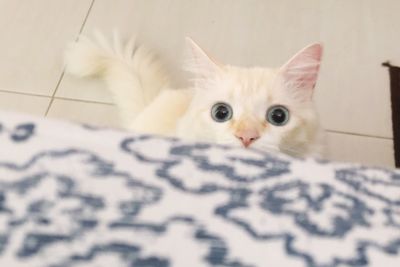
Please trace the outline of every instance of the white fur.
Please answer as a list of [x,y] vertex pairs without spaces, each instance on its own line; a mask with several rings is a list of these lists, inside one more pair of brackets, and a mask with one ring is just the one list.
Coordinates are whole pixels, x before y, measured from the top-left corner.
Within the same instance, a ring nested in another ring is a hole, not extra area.
[[[112,46],[98,33],[94,41],[83,36],[68,48],[65,59],[68,72],[79,77],[97,76],[105,80],[114,96],[116,105],[120,108],[126,128],[148,133],[170,135],[193,140],[214,142],[226,144],[241,145],[240,140],[234,135],[238,129],[249,128],[256,129],[261,135],[250,147],[271,151],[278,151],[297,156],[311,155],[316,156],[321,154],[322,133],[311,98],[317,77],[322,50],[320,45],[309,46],[298,53],[280,69],[256,68],[242,68],[220,64],[197,46],[192,40],[188,39],[186,62],[184,67],[193,74],[194,87],[180,90],[169,89],[168,76],[160,63],[144,46],[136,46],[133,39],[123,46],[116,35]],[[269,107],[277,104],[286,106],[290,112],[290,120],[285,126],[274,126],[266,122],[266,112]],[[215,122],[211,117],[211,106],[220,101],[230,104],[233,110],[233,118],[229,121],[222,123]]]
[[113,43],[111,44],[106,40],[102,34],[96,31],[94,41],[82,35],[77,42],[69,45],[65,53],[66,70],[71,74],[80,77],[99,77],[105,80],[109,89],[113,95],[115,103],[119,107],[121,116],[125,125],[129,126],[146,106],[151,103],[161,90],[169,86],[169,77],[162,64],[145,46],[137,46],[133,37],[123,46],[117,34],[114,34]]

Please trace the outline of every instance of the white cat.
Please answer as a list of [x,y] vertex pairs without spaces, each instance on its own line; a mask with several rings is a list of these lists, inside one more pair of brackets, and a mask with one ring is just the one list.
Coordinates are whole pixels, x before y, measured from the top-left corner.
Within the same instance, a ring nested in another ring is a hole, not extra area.
[[120,110],[125,127],[136,131],[155,134],[171,135],[198,141],[205,141],[244,146],[270,151],[279,151],[296,156],[319,156],[321,152],[322,131],[312,101],[312,97],[318,74],[323,47],[319,44],[312,44],[299,52],[280,68],[276,69],[266,68],[242,68],[221,64],[209,56],[196,44],[191,39],[187,39],[188,54],[186,58],[185,68],[194,75],[194,83],[192,88],[182,89],[171,89],[169,83],[169,76],[158,59],[144,46],[137,46],[134,39],[123,45],[116,35],[112,45],[100,34],[96,33],[94,40],[82,36],[68,47],[65,56],[67,72],[80,77],[96,76],[104,79],[113,95],[115,103]]

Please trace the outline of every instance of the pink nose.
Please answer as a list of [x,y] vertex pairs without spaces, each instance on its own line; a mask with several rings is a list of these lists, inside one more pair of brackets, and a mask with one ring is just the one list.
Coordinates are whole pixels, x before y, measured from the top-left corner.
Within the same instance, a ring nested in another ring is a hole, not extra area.
[[260,137],[258,132],[257,130],[249,129],[248,130],[244,130],[236,132],[235,135],[243,144],[246,148]]

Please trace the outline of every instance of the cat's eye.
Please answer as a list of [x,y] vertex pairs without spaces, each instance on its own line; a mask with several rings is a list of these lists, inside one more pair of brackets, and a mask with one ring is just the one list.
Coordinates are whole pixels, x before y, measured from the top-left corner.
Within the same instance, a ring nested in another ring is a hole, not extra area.
[[219,122],[224,122],[229,120],[232,118],[233,112],[231,106],[225,103],[218,103],[214,104],[211,110],[211,115],[214,121]]
[[269,108],[267,112],[267,121],[276,126],[282,126],[286,124],[289,120],[289,112],[287,108],[283,106],[279,105],[277,105]]

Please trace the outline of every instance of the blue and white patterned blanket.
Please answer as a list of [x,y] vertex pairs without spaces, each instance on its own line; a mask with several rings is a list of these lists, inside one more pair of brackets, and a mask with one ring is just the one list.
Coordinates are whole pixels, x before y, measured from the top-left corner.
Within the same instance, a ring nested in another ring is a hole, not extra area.
[[368,266],[391,267],[400,266],[400,172],[354,165],[295,159],[280,155],[272,155],[253,150],[185,142],[179,140],[135,135],[109,129],[102,129],[0,112],[0,267],[39,266],[132,266],[141,267],[260,266]]

